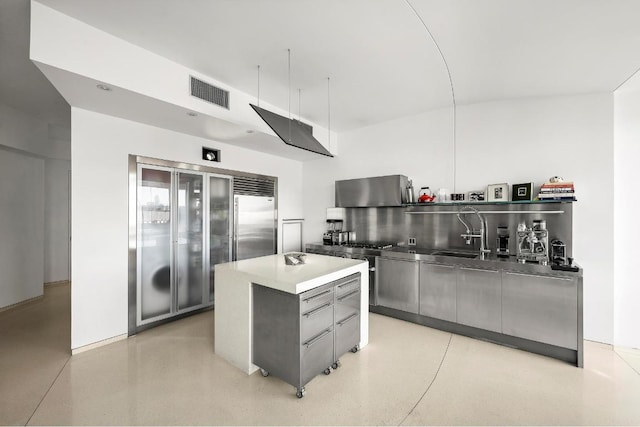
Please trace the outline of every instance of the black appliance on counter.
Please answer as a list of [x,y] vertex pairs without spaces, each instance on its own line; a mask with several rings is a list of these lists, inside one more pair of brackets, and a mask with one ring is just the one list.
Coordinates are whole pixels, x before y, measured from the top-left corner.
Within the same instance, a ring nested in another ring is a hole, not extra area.
[[333,245],[311,244],[306,245],[306,252],[316,254],[334,256],[352,259],[366,260],[369,265],[369,305],[377,305],[375,289],[375,279],[376,257],[381,255],[382,250],[389,249],[395,245],[390,243],[368,242],[349,242],[342,245]]

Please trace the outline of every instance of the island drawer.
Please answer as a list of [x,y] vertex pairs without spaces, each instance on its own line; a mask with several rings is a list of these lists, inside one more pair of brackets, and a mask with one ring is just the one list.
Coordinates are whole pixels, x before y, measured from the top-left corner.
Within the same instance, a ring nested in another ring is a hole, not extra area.
[[312,310],[316,308],[324,305],[328,302],[332,302],[334,298],[334,292],[333,287],[325,285],[317,289],[314,289],[300,294],[300,313],[307,313]]
[[301,334],[301,339],[303,342],[333,325],[334,319],[333,300],[328,300],[324,304],[314,308],[302,314],[300,322]]
[[330,327],[323,330],[313,337],[303,342],[301,346],[300,368],[301,384],[305,384],[329,367],[333,362],[334,350],[333,341],[334,337],[333,332],[333,328]]
[[335,313],[335,318],[336,322],[340,322],[354,313],[359,313],[360,311],[361,293],[359,289],[355,289],[348,293],[343,295],[336,298]]
[[360,316],[359,312],[355,312],[343,319],[336,321],[335,328],[335,345],[336,359],[351,350],[357,347],[360,341]]
[[353,291],[360,288],[360,274],[356,273],[344,279],[340,280],[335,288],[337,297],[340,297]]

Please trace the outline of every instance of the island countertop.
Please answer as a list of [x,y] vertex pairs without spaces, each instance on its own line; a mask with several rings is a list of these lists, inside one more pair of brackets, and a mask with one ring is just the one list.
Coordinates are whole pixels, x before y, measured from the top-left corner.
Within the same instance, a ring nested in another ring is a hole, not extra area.
[[[249,374],[256,371],[257,367],[252,363],[252,315],[253,306],[252,283],[289,293],[299,294],[355,273],[360,273],[361,293],[361,313],[368,314],[369,300],[368,261],[313,254],[307,254],[304,265],[286,265],[283,254],[278,254],[215,265],[214,347],[216,353],[234,366]],[[360,325],[360,348],[368,344],[368,316],[362,314]]]
[[282,254],[278,254],[216,265],[216,275],[224,270],[241,275],[257,284],[295,294],[301,293],[345,276],[344,270],[348,269],[353,273],[357,272],[361,266],[367,264],[367,261],[312,254],[306,254],[305,264],[287,265]]

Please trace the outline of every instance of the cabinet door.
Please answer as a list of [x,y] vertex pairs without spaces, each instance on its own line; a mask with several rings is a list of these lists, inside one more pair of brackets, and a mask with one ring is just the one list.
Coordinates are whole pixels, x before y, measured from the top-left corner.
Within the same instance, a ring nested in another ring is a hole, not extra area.
[[420,265],[420,304],[419,309],[421,315],[449,321],[456,322],[456,270],[454,266],[433,264],[422,262]]
[[377,301],[378,305],[408,312],[414,313],[418,313],[419,309],[419,267],[418,262],[412,261],[407,261],[384,258],[378,258],[376,266],[376,283]]
[[499,271],[485,270],[466,268],[460,268],[458,271],[457,286],[457,297],[456,312],[457,322],[466,325],[497,332],[502,332],[501,309],[501,275]]
[[203,198],[203,175],[190,172],[177,172],[177,222],[175,256],[175,266],[177,270],[177,312],[186,311],[193,309],[203,304],[203,288],[204,284],[203,269],[203,248],[204,244],[203,221],[204,209]]
[[514,336],[576,350],[577,346],[577,320],[578,304],[577,297],[577,280],[572,278],[564,278],[528,275],[524,274],[504,272],[502,277],[503,283],[503,333]]

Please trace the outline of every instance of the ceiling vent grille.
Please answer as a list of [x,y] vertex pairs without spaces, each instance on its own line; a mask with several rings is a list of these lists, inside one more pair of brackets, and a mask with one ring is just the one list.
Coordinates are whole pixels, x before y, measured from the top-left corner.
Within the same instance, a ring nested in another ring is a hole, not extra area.
[[234,194],[273,197],[275,193],[275,188],[274,181],[262,178],[244,177],[234,177],[233,184],[233,190]]
[[229,92],[198,79],[190,75],[190,94],[195,97],[222,107],[229,109]]

